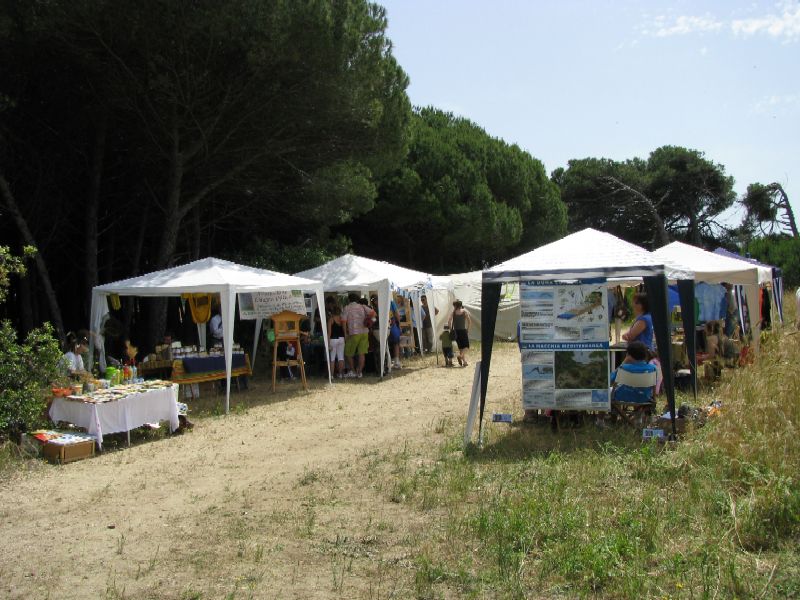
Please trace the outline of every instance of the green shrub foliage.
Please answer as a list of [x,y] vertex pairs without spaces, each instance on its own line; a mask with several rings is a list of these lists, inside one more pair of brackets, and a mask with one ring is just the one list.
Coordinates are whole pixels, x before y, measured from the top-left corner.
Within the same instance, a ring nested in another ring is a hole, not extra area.
[[52,328],[49,324],[31,331],[21,343],[17,341],[17,334],[10,321],[5,320],[0,323],[0,435],[35,427],[46,420],[45,410],[50,384],[58,375],[58,365],[61,353]]

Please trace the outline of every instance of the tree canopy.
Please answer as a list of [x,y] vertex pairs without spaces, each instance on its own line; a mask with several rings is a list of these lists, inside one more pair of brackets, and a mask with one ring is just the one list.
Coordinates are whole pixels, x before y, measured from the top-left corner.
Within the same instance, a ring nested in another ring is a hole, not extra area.
[[749,255],[763,263],[779,267],[782,271],[786,286],[792,287],[800,285],[800,238],[783,234],[772,234],[751,239],[745,248]]
[[466,119],[430,107],[415,111],[410,128],[410,145],[407,158],[401,166],[380,179],[376,207],[346,229],[356,245],[371,255],[437,273],[479,268],[509,256],[520,249],[529,249],[558,237],[565,231],[566,215],[556,187],[548,179],[540,161],[518,147],[489,136],[482,128]]
[[624,161],[590,158],[569,161],[567,168],[554,170],[552,178],[560,187],[562,198],[569,212],[571,230],[590,226],[611,232],[629,241],[649,247],[656,247],[668,242],[673,237],[699,246],[717,239],[726,232],[718,221],[719,215],[736,201],[732,177],[726,175],[724,167],[707,159],[702,152],[675,146],[663,146],[653,151],[646,160],[636,158]]
[[[373,208],[377,179],[394,169],[405,154],[410,107],[405,91],[408,79],[391,54],[384,8],[362,0],[273,3],[261,0],[149,0],[122,4],[108,0],[69,0],[40,3],[12,0],[0,7],[2,73],[0,79],[0,175],[7,184],[1,206],[19,218],[3,225],[3,236],[37,246],[50,272],[55,271],[52,294],[63,304],[69,323],[81,322],[88,314],[88,292],[92,285],[208,254],[237,250],[243,240],[259,237],[290,245],[313,239],[323,243],[330,230]],[[50,275],[39,268],[32,296]]]
[[[271,0],[143,0],[129,4],[105,0],[7,0],[0,5],[0,238],[14,255],[35,246],[27,277],[14,279],[1,313],[14,319],[22,332],[50,319],[58,333],[87,325],[91,287],[211,254],[277,270],[296,272],[349,250],[438,274],[478,269],[553,240],[570,230],[591,226],[652,249],[674,238],[709,247],[734,238],[717,220],[734,201],[733,179],[699,150],[664,145],[646,157],[619,161],[602,158],[575,159],[548,177],[541,162],[520,147],[491,136],[477,124],[433,107],[412,110],[406,92],[408,78],[392,54],[385,9],[367,0],[275,2]],[[748,218],[738,233],[745,244],[775,221],[793,228],[787,197],[778,184],[752,184],[742,202]],[[145,311],[151,342],[163,321],[163,303],[124,303],[125,329]]]
[[746,193],[740,201],[746,210],[744,226],[752,233],[760,232],[766,234],[778,233],[782,229],[786,230],[795,238],[800,237],[792,208],[787,194],[779,183],[775,182],[767,185],[755,183],[748,185]]

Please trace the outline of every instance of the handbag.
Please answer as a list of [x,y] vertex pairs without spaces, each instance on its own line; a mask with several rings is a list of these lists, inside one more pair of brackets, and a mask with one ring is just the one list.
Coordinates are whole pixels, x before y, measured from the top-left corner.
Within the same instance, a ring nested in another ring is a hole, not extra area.
[[366,308],[365,306],[364,312],[364,316],[363,325],[368,328],[372,328],[373,325],[375,321],[374,317],[368,313]]

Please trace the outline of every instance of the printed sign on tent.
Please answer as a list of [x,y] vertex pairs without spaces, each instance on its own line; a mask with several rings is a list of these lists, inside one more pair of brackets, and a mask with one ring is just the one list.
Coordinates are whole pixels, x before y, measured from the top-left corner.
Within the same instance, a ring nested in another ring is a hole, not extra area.
[[520,341],[522,369],[523,405],[525,409],[580,410],[608,410],[610,406],[609,398],[608,313],[607,286],[605,280],[587,280],[576,283],[564,283],[553,281],[521,281],[520,290],[521,313],[520,328]]
[[303,292],[299,290],[277,290],[279,291],[244,293],[238,294],[240,318],[245,319],[268,318],[272,315],[284,311],[290,311],[301,314],[306,314],[307,308]]

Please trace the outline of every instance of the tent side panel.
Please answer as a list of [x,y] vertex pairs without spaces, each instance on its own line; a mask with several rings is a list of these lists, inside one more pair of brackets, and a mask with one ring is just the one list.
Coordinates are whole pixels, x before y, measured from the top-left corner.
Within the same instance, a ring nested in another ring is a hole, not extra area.
[[676,422],[675,397],[672,354],[669,317],[668,312],[667,278],[664,274],[657,276],[647,276],[643,278],[648,295],[653,326],[661,363],[665,389],[671,414],[673,440],[676,435]]
[[495,326],[500,298],[501,284],[483,281],[481,299],[483,321],[482,326],[481,353],[481,390],[479,418],[479,440],[482,426],[491,360],[492,349],[494,340]]

